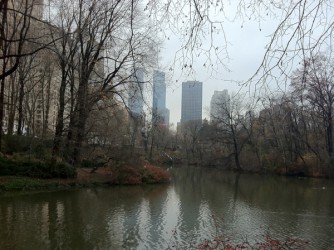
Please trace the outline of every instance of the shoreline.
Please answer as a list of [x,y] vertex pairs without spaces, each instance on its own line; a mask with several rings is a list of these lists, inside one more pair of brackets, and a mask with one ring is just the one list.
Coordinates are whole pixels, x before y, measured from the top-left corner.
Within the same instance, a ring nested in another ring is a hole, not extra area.
[[0,194],[5,192],[16,191],[27,191],[50,190],[59,190],[77,188],[106,186],[129,185],[136,185],[159,184],[168,183],[171,177],[166,175],[162,177],[150,176],[150,178],[143,178],[146,176],[138,176],[138,173],[134,173],[126,178],[120,180],[115,173],[110,170],[110,168],[102,167],[91,173],[93,168],[77,168],[77,176],[74,178],[54,178],[46,179],[23,176],[0,176]]

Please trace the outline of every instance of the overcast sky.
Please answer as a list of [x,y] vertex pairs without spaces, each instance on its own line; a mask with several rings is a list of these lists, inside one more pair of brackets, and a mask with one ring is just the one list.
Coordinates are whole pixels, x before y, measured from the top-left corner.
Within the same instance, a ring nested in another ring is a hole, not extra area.
[[[177,14],[167,21],[162,29],[165,33],[162,39],[164,41],[163,48],[160,54],[159,69],[165,72],[168,86],[166,104],[170,111],[170,123],[174,123],[174,129],[181,118],[181,96],[182,82],[192,80],[203,81],[203,118],[209,118],[210,100],[215,90],[227,89],[231,93],[240,91],[240,86],[236,83],[248,80],[256,71],[261,63],[266,51],[266,47],[270,42],[274,33],[280,22],[283,22],[276,34],[267,56],[267,60],[262,69],[271,74],[263,74],[262,70],[257,76],[267,76],[262,78],[258,85],[253,84],[248,88],[244,88],[240,92],[252,92],[255,87],[266,86],[260,90],[270,91],[271,96],[277,96],[276,89],[280,91],[286,91],[289,85],[289,77],[296,68],[300,66],[300,62],[307,57],[313,56],[319,52],[325,52],[329,57],[328,52],[332,51],[332,35],[334,24],[334,7],[329,2],[317,1],[232,1],[222,1],[225,16],[215,7],[208,8],[205,4],[199,6],[212,21],[223,21],[224,31],[228,45],[227,50],[230,60],[226,59],[223,53],[221,57],[222,63],[229,68],[230,72],[225,69],[221,64],[217,64],[214,55],[211,54],[213,65],[209,66],[204,56],[196,57],[199,52],[195,50],[192,63],[193,74],[188,75],[189,71],[182,71],[182,61],[174,61],[175,57],[182,58],[182,54],[177,54],[189,33],[189,29],[185,29],[189,16],[187,10],[189,1],[172,1],[174,10]],[[219,35],[214,35],[214,48],[219,47],[218,51],[227,44],[220,31]],[[207,36],[202,39],[200,43],[205,50],[210,42],[210,32],[207,32]],[[243,20],[234,17],[236,13],[241,13]],[[173,33],[169,32],[168,25],[176,28]],[[237,3],[241,4],[241,12],[237,11]],[[192,20],[197,15],[191,15]],[[189,69],[189,62],[186,63]],[[181,36],[182,31],[185,36]]]
[[[219,90],[228,89],[229,93],[240,91],[240,87],[235,81],[242,81],[246,80],[253,75],[260,64],[264,54],[266,45],[270,39],[269,35],[273,32],[275,25],[275,21],[262,22],[260,32],[259,23],[254,21],[249,21],[243,23],[239,20],[226,24],[225,31],[229,44],[228,50],[230,61],[224,60],[231,72],[226,71],[223,66],[215,64],[213,70],[209,67],[203,67],[206,57],[195,58],[193,67],[195,74],[188,76],[186,72],[182,72],[177,65],[174,68],[174,72],[166,71],[166,73],[169,77],[166,102],[167,107],[170,111],[170,123],[174,123],[174,128],[181,118],[181,98],[182,82],[189,80],[197,80],[203,82],[203,118],[209,119],[210,100],[215,90]],[[179,50],[180,46],[179,38],[174,35],[165,40],[163,49],[161,55],[161,63],[167,70],[174,62],[175,53]],[[219,38],[215,41],[219,43]],[[224,43],[223,38],[220,39]]]

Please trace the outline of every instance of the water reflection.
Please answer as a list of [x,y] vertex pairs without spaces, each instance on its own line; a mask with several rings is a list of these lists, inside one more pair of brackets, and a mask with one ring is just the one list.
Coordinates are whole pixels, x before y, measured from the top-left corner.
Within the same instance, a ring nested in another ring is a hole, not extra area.
[[334,182],[329,180],[297,179],[230,173],[212,169],[197,169],[185,167],[173,170],[174,180],[172,184],[138,187],[134,186],[88,189],[22,194],[13,194],[0,197],[0,249],[165,249],[169,246],[182,246],[198,243],[201,239],[210,238],[217,233],[232,237],[236,240],[247,238],[253,240],[267,231],[278,237],[293,236],[311,240],[311,249],[329,249],[334,243]]

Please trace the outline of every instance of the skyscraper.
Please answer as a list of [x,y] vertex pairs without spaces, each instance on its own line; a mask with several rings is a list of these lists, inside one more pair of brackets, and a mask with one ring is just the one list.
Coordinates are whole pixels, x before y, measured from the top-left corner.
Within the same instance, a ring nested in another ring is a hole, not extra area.
[[[26,13],[26,15],[30,15],[30,16],[40,20],[42,20],[43,16],[44,6],[44,0],[27,0],[29,1],[23,0],[15,0],[13,1],[8,1],[8,9],[15,9],[17,12]],[[12,13],[12,11],[7,12],[10,13]]]
[[188,81],[182,83],[182,96],[181,117],[181,123],[184,123],[188,121],[202,121],[202,93],[203,83],[198,81]]
[[222,91],[215,91],[211,99],[210,106],[210,119],[211,123],[220,122],[225,122],[227,118],[228,120],[228,115],[230,108],[230,98],[228,92],[226,89]]
[[153,103],[152,118],[152,122],[157,124],[164,125],[168,127],[169,125],[169,111],[166,107],[166,90],[165,77],[165,73],[160,71],[155,70],[153,73]]
[[135,73],[134,74],[134,81],[129,85],[128,96],[128,106],[132,116],[139,116],[143,115],[144,112],[143,107],[144,101],[143,97],[144,77],[144,73],[143,69],[136,69]]

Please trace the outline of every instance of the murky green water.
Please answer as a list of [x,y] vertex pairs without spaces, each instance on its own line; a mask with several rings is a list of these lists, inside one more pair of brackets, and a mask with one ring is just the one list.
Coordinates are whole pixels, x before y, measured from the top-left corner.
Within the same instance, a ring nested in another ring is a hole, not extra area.
[[174,175],[174,182],[167,185],[111,187],[22,194],[0,194],[0,249],[145,249],[163,249],[174,246],[182,247],[197,243],[206,238],[211,238],[218,233],[237,241],[247,240],[254,241],[267,232],[276,237],[284,238],[290,236],[299,237],[310,241],[309,249],[334,249],[334,180],[297,179],[278,177],[266,177],[254,175],[243,175],[215,170],[184,168],[173,169]]

